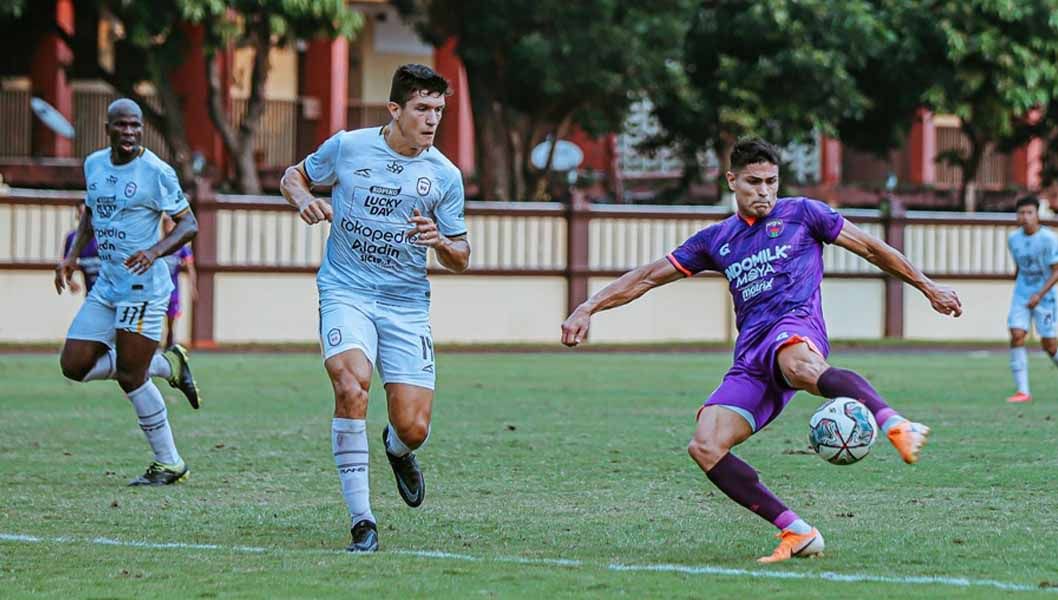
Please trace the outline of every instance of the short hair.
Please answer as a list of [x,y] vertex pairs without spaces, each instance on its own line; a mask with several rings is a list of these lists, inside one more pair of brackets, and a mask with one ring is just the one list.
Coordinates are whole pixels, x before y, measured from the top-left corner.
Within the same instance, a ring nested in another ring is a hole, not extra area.
[[1022,206],[1032,206],[1038,210],[1039,210],[1039,200],[1038,196],[1034,195],[1027,195],[1017,199],[1015,206],[1015,210],[1019,210]]
[[737,170],[751,164],[766,162],[779,166],[781,162],[779,150],[775,146],[760,138],[750,138],[738,141],[732,149],[730,159],[730,166],[731,170]]
[[399,67],[394,73],[391,86],[389,101],[403,105],[417,93],[424,92],[446,96],[452,93],[449,81],[428,66],[420,64],[406,64]]

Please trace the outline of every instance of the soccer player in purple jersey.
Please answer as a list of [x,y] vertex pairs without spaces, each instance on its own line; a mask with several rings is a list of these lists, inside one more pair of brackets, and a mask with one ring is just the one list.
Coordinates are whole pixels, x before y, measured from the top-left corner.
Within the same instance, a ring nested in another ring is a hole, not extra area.
[[721,272],[728,279],[739,331],[732,367],[698,413],[696,430],[687,450],[712,483],[732,499],[777,526],[781,541],[773,553],[758,560],[766,564],[821,553],[824,538],[763,485],[754,469],[729,451],[776,418],[799,389],[827,398],[852,397],[866,404],[906,464],[916,463],[930,428],[901,417],[864,378],[852,371],[833,367],[826,361],[830,349],[821,308],[822,245],[833,243],[851,251],[922,292],[937,312],[958,317],[963,309],[955,290],[935,284],[892,247],[858,228],[822,202],[805,198],[777,198],[780,158],[777,149],[761,139],[740,141],[732,151],[727,181],[736,198],[738,213],[695,234],[667,256],[627,273],[580,305],[562,325],[562,342],[572,348],[586,339],[593,313],[627,304],[654,288],[706,270]]

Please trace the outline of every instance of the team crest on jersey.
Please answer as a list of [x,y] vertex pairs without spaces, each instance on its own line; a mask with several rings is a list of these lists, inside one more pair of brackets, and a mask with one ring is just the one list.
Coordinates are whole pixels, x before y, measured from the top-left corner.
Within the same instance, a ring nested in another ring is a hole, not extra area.
[[426,196],[430,192],[432,185],[431,180],[425,177],[420,177],[417,181],[417,192],[422,196]]
[[782,233],[783,229],[783,223],[780,219],[776,219],[766,223],[765,227],[768,237],[772,238],[776,238]]
[[101,219],[108,219],[112,218],[117,209],[117,203],[114,196],[106,196],[104,197],[99,197],[96,201],[93,210]]
[[131,198],[135,194],[137,187],[134,182],[130,182],[125,186],[124,193],[127,198]]
[[330,346],[334,347],[341,343],[342,339],[342,335],[339,328],[332,328],[327,335],[327,339]]

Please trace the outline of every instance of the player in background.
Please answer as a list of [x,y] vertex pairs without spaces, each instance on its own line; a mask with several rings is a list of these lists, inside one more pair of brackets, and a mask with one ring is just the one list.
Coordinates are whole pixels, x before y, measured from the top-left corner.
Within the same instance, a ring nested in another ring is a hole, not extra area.
[[1041,226],[1039,215],[1039,199],[1035,196],[1027,196],[1019,199],[1016,203],[1018,229],[1011,233],[1008,239],[1008,247],[1016,265],[1016,274],[1013,295],[1007,321],[1010,332],[1010,366],[1017,392],[1007,400],[1012,403],[1031,402],[1028,372],[1028,362],[1025,342],[1030,326],[1030,321],[1034,321],[1037,335],[1041,338],[1041,346],[1058,366],[1058,341],[1056,337],[1056,294],[1054,286],[1058,279],[1058,237],[1050,230]]
[[858,254],[889,274],[919,289],[939,313],[960,316],[961,306],[956,293],[929,280],[899,252],[853,225],[824,203],[806,198],[777,198],[780,157],[777,149],[760,139],[740,141],[732,151],[727,181],[737,200],[737,213],[698,232],[664,258],[630,271],[580,305],[562,325],[562,342],[573,347],[587,339],[592,314],[627,304],[652,289],[706,270],[722,272],[729,281],[739,331],[732,367],[698,413],[696,430],[687,450],[712,483],[733,500],[777,526],[781,542],[772,554],[758,560],[767,563],[820,553],[825,545],[822,536],[763,485],[754,469],[730,451],[777,417],[798,389],[827,398],[856,397],[868,407],[905,462],[915,463],[930,430],[899,415],[863,377],[853,371],[832,367],[827,361],[829,343],[821,308],[822,246],[831,242]]
[[[94,234],[76,258],[77,265],[82,274],[86,295],[91,292],[100,270],[100,261]],[[66,234],[64,242],[63,259],[69,257],[77,232],[77,228]],[[80,293],[81,286],[71,277],[69,281],[70,291],[75,294]],[[77,206],[77,219],[79,224],[83,216],[84,203]]]
[[[461,172],[432,145],[450,91],[448,81],[424,65],[403,65],[394,72],[388,105],[391,121],[384,126],[336,133],[298,165],[288,168],[281,181],[281,192],[309,226],[330,220],[331,228],[318,277],[321,345],[326,369],[334,391],[335,407],[331,430],[333,455],[352,526],[349,551],[366,552],[378,550],[377,524],[369,503],[366,415],[373,365],[377,367],[387,395],[389,423],[381,433],[387,456],[396,477],[399,494],[409,506],[418,507],[424,499],[425,484],[413,451],[426,443],[430,429],[435,380],[433,344],[429,320],[430,287],[427,278],[427,251],[432,248],[441,266],[458,273],[467,269],[470,253],[464,220],[464,195]],[[312,196],[311,185],[333,185],[331,202]]]
[[[181,296],[179,286],[179,275],[181,271],[187,271],[190,288],[190,298],[192,302],[197,301],[197,274],[195,268],[193,253],[190,244],[185,244],[178,251],[163,257],[168,267],[173,286],[166,314],[166,348],[173,346],[175,337],[175,321],[182,315],[181,306]],[[163,235],[168,235],[175,226],[175,220],[163,213],[162,222]]]
[[[106,131],[111,145],[88,156],[83,164],[87,189],[84,211],[69,253],[56,267],[55,288],[61,295],[77,265],[76,260],[95,232],[101,263],[100,276],[71,324],[60,358],[62,373],[69,379],[82,382],[115,378],[132,404],[155,458],[143,475],[131,481],[129,485],[161,485],[174,483],[188,476],[188,467],[176,449],[163,397],[149,377],[158,375],[182,391],[194,408],[198,408],[198,392],[183,349],[178,347],[156,354],[172,284],[167,267],[159,258],[179,249],[197,234],[197,222],[172,168],[141,144],[143,127],[141,109],[134,101],[122,98],[111,103],[107,111]],[[159,241],[160,215],[170,214],[177,226]]]

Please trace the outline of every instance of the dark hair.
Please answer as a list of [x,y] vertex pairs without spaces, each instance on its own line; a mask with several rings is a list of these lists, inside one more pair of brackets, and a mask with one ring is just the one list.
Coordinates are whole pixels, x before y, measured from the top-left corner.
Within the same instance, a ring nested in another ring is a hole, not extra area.
[[1024,206],[1032,206],[1039,210],[1039,200],[1038,196],[1034,195],[1028,195],[1020,198],[1016,201],[1015,210],[1017,210]]
[[406,64],[399,67],[393,75],[389,100],[403,105],[417,93],[424,92],[446,96],[452,93],[449,82],[445,78],[429,67],[421,64]]
[[738,141],[732,149],[730,159],[730,166],[731,170],[737,170],[751,164],[766,162],[779,166],[781,162],[779,150],[771,144],[760,138],[751,138]]

